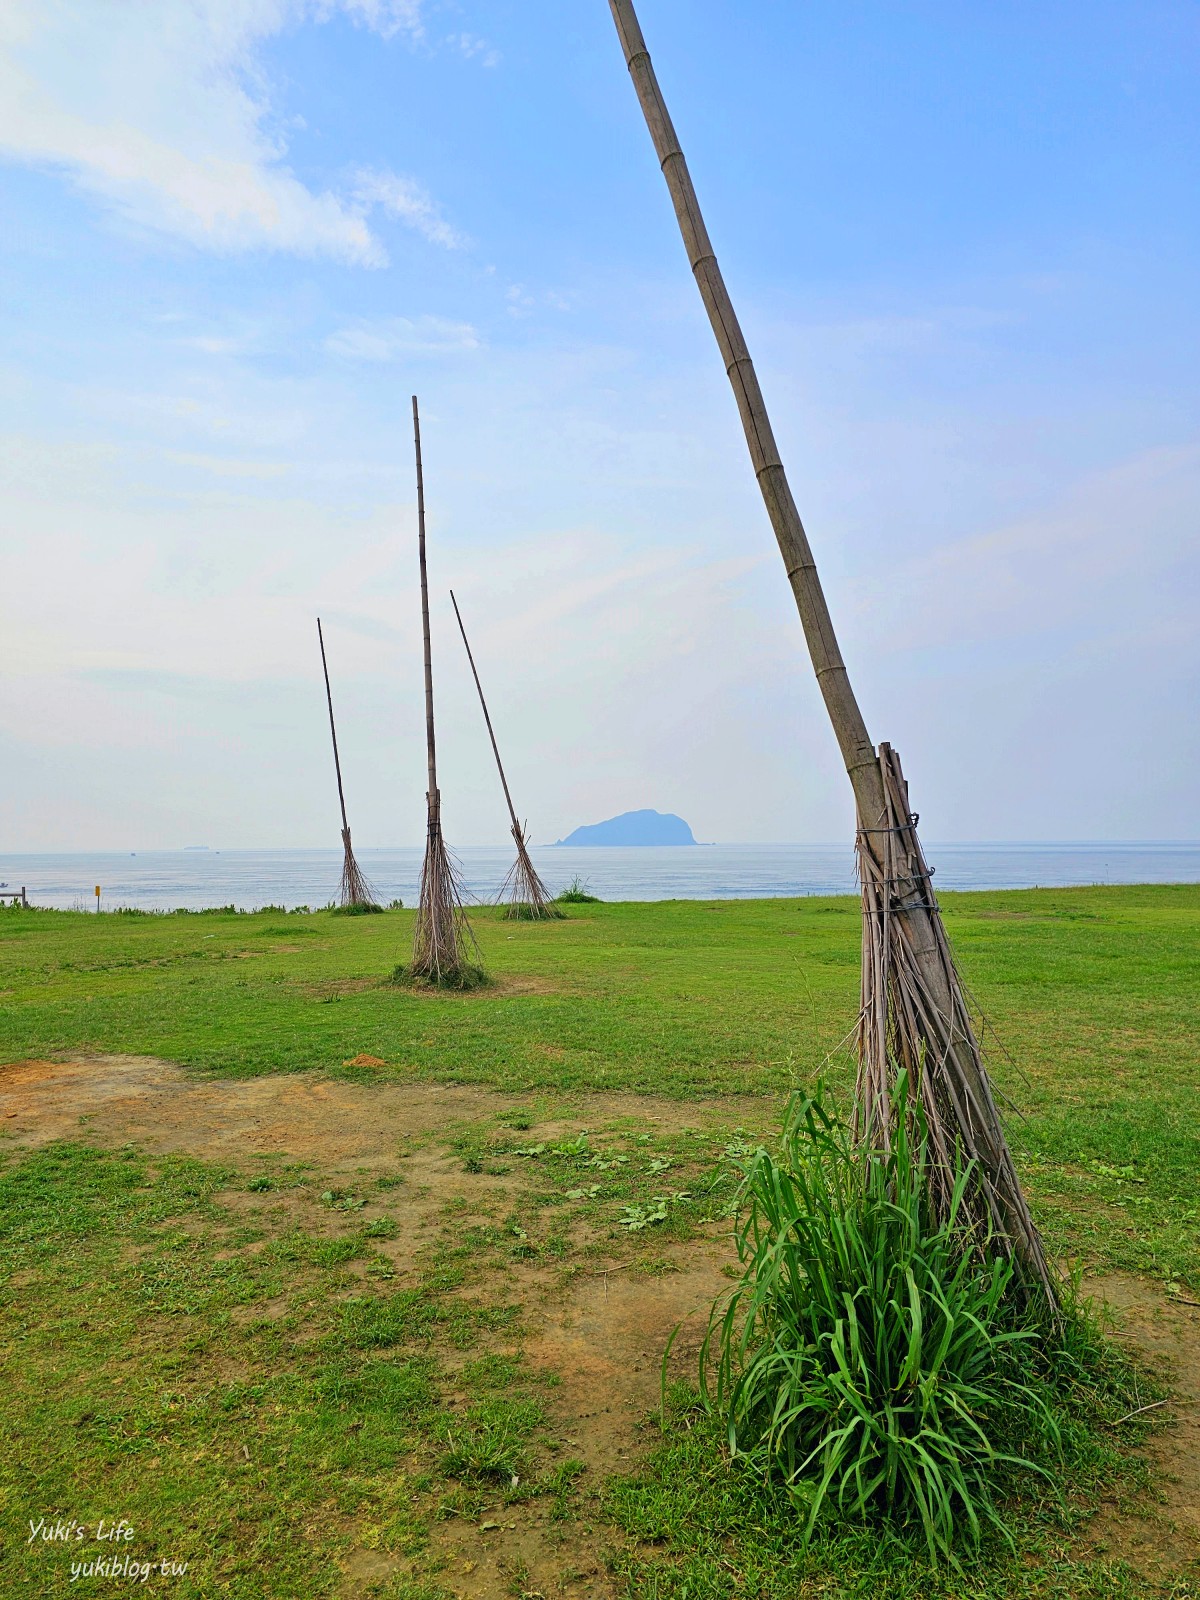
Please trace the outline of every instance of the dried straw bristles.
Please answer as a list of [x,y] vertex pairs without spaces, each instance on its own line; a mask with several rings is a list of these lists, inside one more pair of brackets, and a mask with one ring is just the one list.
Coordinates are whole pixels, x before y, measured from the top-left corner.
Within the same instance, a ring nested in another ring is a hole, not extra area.
[[[937,904],[897,754],[886,743],[878,748],[885,795],[885,815],[858,830],[856,845],[863,905],[863,955],[860,1016],[856,1036],[858,1062],[854,1132],[860,1143],[888,1150],[894,1138],[897,1113],[892,1091],[898,1073],[905,1072],[924,1110],[928,1140],[930,1197],[937,1217],[949,1215],[957,1162],[972,1160],[975,1172],[961,1216],[970,1230],[1014,1258],[1030,1290],[1044,1293],[1052,1309],[1058,1297],[1038,1233],[1021,1190]],[[917,939],[933,939],[932,948],[917,959]]]
[[426,851],[421,874],[419,902],[415,924],[413,957],[410,967],[397,969],[397,979],[450,988],[474,988],[486,982],[481,955],[462,903],[462,889],[459,874],[443,840],[436,803],[432,806]]
[[511,829],[517,850],[516,860],[503,881],[497,894],[497,904],[504,904],[504,918],[511,920],[550,920],[563,918],[565,914],[552,898],[536,870],[529,855],[524,831],[517,825]]
[[362,912],[376,912],[380,910],[372,887],[356,861],[351,844],[350,830],[346,826],[341,833],[344,849],[344,857],[340,888],[339,906],[342,910]]

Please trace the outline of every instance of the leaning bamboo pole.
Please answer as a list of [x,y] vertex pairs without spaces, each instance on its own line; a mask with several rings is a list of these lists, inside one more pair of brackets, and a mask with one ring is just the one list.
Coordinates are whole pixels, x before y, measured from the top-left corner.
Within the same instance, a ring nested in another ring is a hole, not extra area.
[[328,669],[321,622],[319,617],[317,623],[320,648],[342,823],[341,835],[344,852],[339,901],[342,908],[378,909],[373,891],[358,865],[353,852],[348,822]]
[[416,473],[427,758],[427,840],[422,870],[410,975],[418,980],[443,985],[460,985],[480,979],[479,953],[462,905],[461,886],[442,834],[437,768],[426,550],[425,503],[419,415],[417,396],[412,397]]
[[632,0],[608,0],[627,64],[667,184],[693,272],[733,388],[757,481],[782,555],[815,672],[855,797],[857,816],[856,846],[863,891],[863,991],[859,1031],[858,1128],[863,1140],[889,1143],[894,1109],[888,1087],[898,1068],[910,1070],[945,1161],[959,1148],[976,1163],[976,1217],[1015,1258],[1030,1289],[1055,1307],[1057,1296],[1042,1244],[1022,1193],[919,842],[898,758],[887,744],[874,749],[849,679],[813,556],[775,441],[762,391],[709,237],[682,150],[658,84]]
[[511,820],[511,831],[517,850],[516,860],[503,881],[497,899],[506,905],[505,916],[511,919],[546,920],[561,918],[565,915],[553,900],[532,863],[528,850],[526,830],[518,818],[502,763],[488,708],[456,598],[451,590],[451,599],[473,677]]

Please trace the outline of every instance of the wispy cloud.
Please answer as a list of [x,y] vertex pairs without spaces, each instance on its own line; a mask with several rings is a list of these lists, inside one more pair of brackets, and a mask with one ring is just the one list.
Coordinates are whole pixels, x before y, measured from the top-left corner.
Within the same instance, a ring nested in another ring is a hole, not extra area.
[[337,330],[324,341],[324,348],[331,354],[351,360],[375,362],[388,362],[406,355],[451,353],[477,350],[481,343],[478,333],[471,325],[431,316],[413,318],[395,317],[356,321]]
[[117,692],[156,693],[175,698],[190,699],[199,697],[228,696],[237,690],[226,681],[215,677],[144,668],[87,667],[77,669],[73,675],[80,679]]
[[223,478],[270,480],[285,476],[289,470],[287,463],[254,460],[189,452],[170,451],[166,453],[169,460],[180,466],[192,468]]
[[860,592],[882,625],[878,631],[896,650],[977,649],[999,645],[1026,650],[1037,635],[1058,645],[1083,633],[1096,637],[1117,636],[1134,624],[1146,639],[1196,611],[1197,577],[1191,558],[1195,547],[1196,508],[1200,501],[1200,444],[1155,447],[1079,478],[1060,499],[1019,520],[947,543],[908,563],[893,563],[885,579],[862,584]]
[[239,354],[244,347],[241,341],[232,337],[198,335],[183,339],[183,344],[204,354],[218,356]]
[[17,162],[57,169],[132,225],[223,253],[265,249],[327,257],[370,268],[386,263],[386,251],[369,224],[372,211],[380,207],[432,242],[451,248],[463,239],[441,216],[432,198],[414,180],[386,172],[354,173],[343,192],[310,189],[287,164],[287,141],[274,116],[269,85],[257,57],[261,45],[289,25],[342,12],[383,36],[423,34],[419,0],[168,0],[99,7],[90,0],[7,0],[0,17],[0,153]]
[[469,59],[476,59],[486,68],[494,68],[500,63],[501,55],[487,40],[469,32],[460,32],[447,36],[446,43]]
[[[386,38],[405,33],[416,39],[423,38],[422,0],[340,0],[342,9],[377,33]],[[339,0],[323,0],[318,10],[326,15],[338,9]]]
[[354,190],[355,200],[363,216],[376,206],[405,223],[431,242],[452,249],[461,248],[468,242],[465,236],[449,224],[442,216],[436,204],[422,185],[413,180],[389,172],[362,169],[355,176]]

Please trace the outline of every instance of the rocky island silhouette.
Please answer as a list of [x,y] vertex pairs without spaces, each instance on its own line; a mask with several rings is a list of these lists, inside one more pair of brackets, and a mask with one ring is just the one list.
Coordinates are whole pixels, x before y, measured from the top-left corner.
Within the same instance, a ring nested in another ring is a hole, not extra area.
[[677,815],[646,809],[627,812],[597,824],[578,827],[565,838],[554,842],[559,846],[632,846],[693,845],[697,843],[688,824]]

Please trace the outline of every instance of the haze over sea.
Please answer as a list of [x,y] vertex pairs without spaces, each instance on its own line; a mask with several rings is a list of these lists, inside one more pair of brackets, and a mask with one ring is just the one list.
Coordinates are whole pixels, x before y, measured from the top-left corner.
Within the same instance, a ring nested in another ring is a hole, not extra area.
[[[196,910],[228,904],[247,911],[264,905],[320,907],[336,897],[341,865],[341,850],[193,850],[0,855],[0,883],[10,890],[26,887],[31,904],[64,909],[94,909],[94,886],[101,885],[103,909]],[[603,900],[723,899],[856,893],[853,853],[849,845],[747,844],[662,847],[534,848],[535,863],[553,894],[577,877]],[[1079,843],[928,843],[926,847],[939,890],[959,890],[1200,881],[1200,841],[1092,841]],[[382,903],[398,898],[414,905],[423,851],[418,847],[355,849]],[[456,852],[469,900],[492,900],[512,860],[511,847],[469,847]]]

